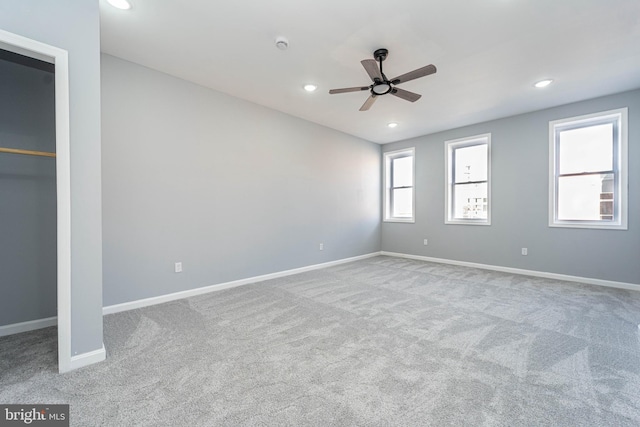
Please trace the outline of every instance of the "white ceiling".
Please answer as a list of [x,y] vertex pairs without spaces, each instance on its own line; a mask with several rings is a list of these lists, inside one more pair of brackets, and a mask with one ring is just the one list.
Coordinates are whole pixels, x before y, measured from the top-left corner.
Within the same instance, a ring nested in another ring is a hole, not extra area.
[[[622,91],[640,88],[640,0],[237,0],[131,0],[132,10],[120,11],[101,0],[101,51],[199,84],[247,100],[378,143],[386,143],[466,125]],[[328,89],[370,85],[370,80],[359,61],[372,57],[373,50],[383,47],[391,52],[382,67],[389,78],[432,63],[438,67],[437,74],[402,84],[401,88],[423,94],[414,104],[386,94],[367,112],[358,111],[369,94],[364,92],[328,95]],[[287,36],[291,47],[284,52],[275,47],[276,36]],[[545,89],[534,89],[533,83],[549,77],[555,82]],[[303,91],[304,83],[317,83],[318,89],[314,94]],[[394,130],[385,125],[392,121],[400,123]]]

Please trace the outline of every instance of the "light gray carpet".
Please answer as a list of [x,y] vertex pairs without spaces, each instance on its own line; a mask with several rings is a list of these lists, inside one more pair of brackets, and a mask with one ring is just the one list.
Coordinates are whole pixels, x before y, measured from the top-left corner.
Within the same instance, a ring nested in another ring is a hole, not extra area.
[[640,426],[640,293],[389,257],[374,258],[105,317],[105,343],[109,357],[105,362],[62,375],[56,374],[55,327],[0,339],[0,403],[70,403],[73,426],[352,426]]

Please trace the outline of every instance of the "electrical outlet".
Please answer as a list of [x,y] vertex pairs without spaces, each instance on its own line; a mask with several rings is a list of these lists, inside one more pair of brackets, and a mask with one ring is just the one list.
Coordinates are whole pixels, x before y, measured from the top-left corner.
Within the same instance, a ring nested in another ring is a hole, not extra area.
[[319,245],[319,249],[321,252],[324,248],[324,245],[325,244],[321,243]]
[[179,273],[182,272],[182,262],[176,262],[175,265],[175,273]]
[[423,243],[425,246],[428,245],[428,239],[425,238],[423,242]]
[[521,250],[521,254],[524,256],[528,255],[528,249],[526,248],[522,248]]

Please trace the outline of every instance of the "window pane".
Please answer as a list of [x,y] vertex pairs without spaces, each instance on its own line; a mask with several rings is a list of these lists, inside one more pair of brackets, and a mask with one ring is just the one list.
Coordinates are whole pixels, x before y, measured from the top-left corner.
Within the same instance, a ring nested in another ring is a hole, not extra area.
[[393,201],[392,205],[393,209],[392,216],[402,218],[410,218],[413,216],[412,213],[413,199],[412,201],[413,193],[412,188],[405,188],[399,189],[392,190],[392,197]]
[[488,201],[487,183],[480,184],[458,184],[454,186],[454,202],[453,211],[454,219],[487,219],[488,206],[487,199]]
[[558,183],[558,220],[587,220],[591,221],[600,220],[613,220],[613,213],[614,195],[613,190],[614,176],[611,174],[595,174],[595,175],[560,177]]
[[613,124],[608,124],[598,125],[563,131],[559,135],[559,170],[560,174],[566,174],[588,172],[607,171],[613,169]]
[[414,216],[413,194],[414,190],[414,148],[407,149],[390,152],[384,154],[384,179],[386,187],[384,201],[384,221],[392,221],[396,220],[401,222],[412,221]]
[[398,158],[393,160],[393,187],[413,186],[413,156]]
[[468,147],[459,148],[455,149],[455,163],[454,167],[455,173],[454,182],[483,181],[487,181],[488,155],[488,144],[481,144]]

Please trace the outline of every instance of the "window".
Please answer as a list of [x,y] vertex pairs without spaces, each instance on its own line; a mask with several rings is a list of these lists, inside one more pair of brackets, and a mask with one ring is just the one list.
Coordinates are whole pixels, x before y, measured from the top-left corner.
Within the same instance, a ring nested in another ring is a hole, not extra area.
[[384,220],[391,222],[414,222],[414,148],[413,148],[384,153],[385,166],[384,173],[385,186],[384,199]]
[[445,224],[461,224],[490,225],[490,134],[486,134],[445,142],[446,152],[446,178],[447,186],[445,194],[446,201]]
[[550,180],[549,225],[557,227],[602,228],[627,229],[627,108],[550,122]]

